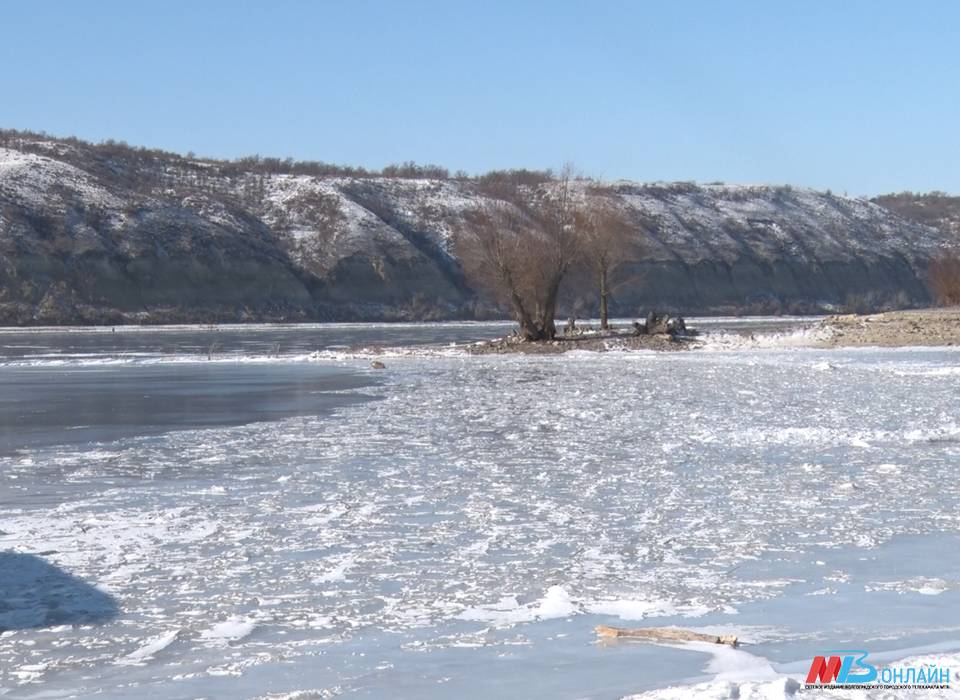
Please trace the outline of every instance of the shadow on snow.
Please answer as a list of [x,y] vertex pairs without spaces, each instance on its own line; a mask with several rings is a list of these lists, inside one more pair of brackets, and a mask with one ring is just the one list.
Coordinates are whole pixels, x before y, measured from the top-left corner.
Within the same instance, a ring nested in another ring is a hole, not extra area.
[[108,594],[34,555],[0,551],[0,631],[36,628],[63,625],[104,623],[114,618],[120,612],[116,600]]

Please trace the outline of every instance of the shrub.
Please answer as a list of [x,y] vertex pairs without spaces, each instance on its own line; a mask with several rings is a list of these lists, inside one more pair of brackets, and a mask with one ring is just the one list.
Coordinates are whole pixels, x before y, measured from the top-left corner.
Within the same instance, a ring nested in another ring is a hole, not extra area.
[[947,306],[960,305],[960,252],[954,251],[943,254],[931,262],[928,277],[928,282],[931,294],[934,299],[938,304]]

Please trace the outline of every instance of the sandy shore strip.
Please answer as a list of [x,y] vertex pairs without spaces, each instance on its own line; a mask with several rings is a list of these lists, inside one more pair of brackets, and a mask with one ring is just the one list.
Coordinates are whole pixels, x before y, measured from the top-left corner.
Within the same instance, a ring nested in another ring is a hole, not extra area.
[[896,311],[867,315],[839,315],[827,317],[822,323],[822,327],[826,332],[813,346],[830,348],[875,346],[879,347],[946,346],[960,345],[960,308],[951,308]]

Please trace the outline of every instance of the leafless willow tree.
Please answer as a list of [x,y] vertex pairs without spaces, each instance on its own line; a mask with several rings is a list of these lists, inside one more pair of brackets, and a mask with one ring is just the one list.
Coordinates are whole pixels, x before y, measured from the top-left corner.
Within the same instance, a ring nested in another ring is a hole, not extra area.
[[467,230],[457,244],[459,256],[467,274],[475,284],[491,293],[501,302],[509,306],[526,340],[552,340],[556,335],[555,317],[561,286],[565,277],[581,259],[584,239],[579,229],[576,198],[569,169],[565,169],[559,178],[533,195],[509,197],[491,202],[470,217]]
[[615,287],[624,280],[620,274],[626,264],[637,259],[641,251],[640,245],[633,229],[618,211],[612,199],[605,196],[595,196],[577,212],[578,223],[577,227],[583,240],[582,247],[583,261],[596,280],[599,297],[600,326],[603,331],[609,329],[609,303]]

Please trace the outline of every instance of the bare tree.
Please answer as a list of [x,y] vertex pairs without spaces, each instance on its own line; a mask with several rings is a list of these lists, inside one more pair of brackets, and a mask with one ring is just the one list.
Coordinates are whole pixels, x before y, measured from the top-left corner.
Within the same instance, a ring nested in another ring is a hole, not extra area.
[[945,306],[960,305],[960,252],[953,251],[943,254],[931,262],[928,275],[928,280],[931,293],[937,303]]
[[477,287],[490,293],[496,301],[509,307],[525,338],[536,339],[539,334],[532,307],[535,295],[530,272],[533,254],[532,242],[536,235],[532,228],[534,224],[527,215],[515,206],[505,202],[493,202],[468,217],[468,229],[457,241],[458,253],[467,275]]
[[556,335],[555,317],[558,298],[564,278],[581,257],[583,237],[578,225],[576,194],[573,190],[571,173],[568,167],[557,180],[540,189],[531,204],[525,197],[513,196],[511,201],[498,200],[489,204],[470,218],[467,229],[458,241],[458,252],[468,276],[480,287],[492,293],[497,300],[509,306],[525,340],[552,340]]
[[542,339],[552,340],[556,334],[555,322],[556,308],[562,282],[574,266],[580,262],[584,248],[584,237],[579,225],[582,218],[579,214],[582,204],[573,188],[573,168],[567,164],[561,172],[555,184],[547,188],[537,205],[536,214],[541,232],[538,256],[539,264],[534,266],[542,293],[542,303],[538,303],[537,310]]
[[612,200],[605,196],[594,196],[589,203],[578,212],[578,227],[583,239],[583,258],[597,282],[599,297],[600,328],[606,331],[609,327],[609,301],[615,287],[621,281],[620,274],[625,264],[637,259],[640,253],[640,246],[632,228],[618,212]]

